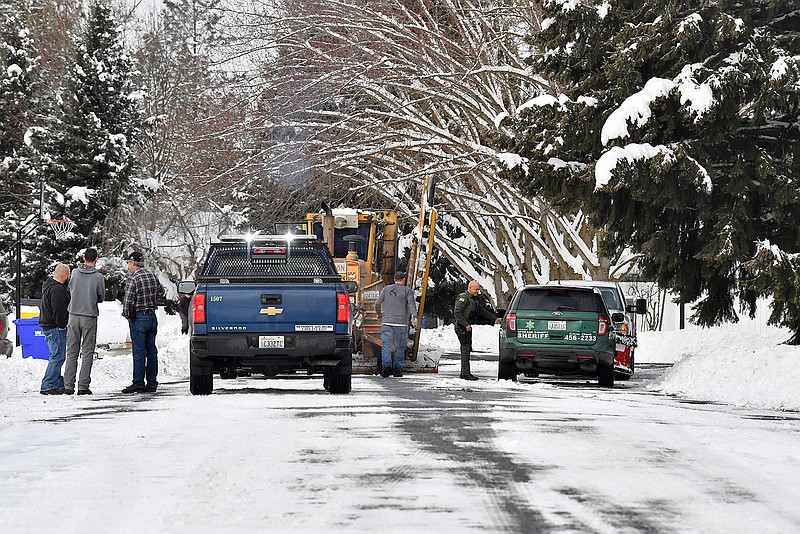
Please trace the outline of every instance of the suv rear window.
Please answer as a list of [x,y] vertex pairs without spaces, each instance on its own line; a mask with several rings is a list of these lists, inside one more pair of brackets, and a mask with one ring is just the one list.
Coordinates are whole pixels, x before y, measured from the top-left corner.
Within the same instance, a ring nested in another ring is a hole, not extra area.
[[525,290],[520,293],[516,306],[516,310],[539,310],[554,311],[561,310],[600,313],[606,313],[600,296],[591,291],[563,288],[558,288],[546,288]]
[[619,300],[617,290],[610,288],[599,288],[607,306],[611,309],[618,310],[623,310],[624,308],[622,304]]

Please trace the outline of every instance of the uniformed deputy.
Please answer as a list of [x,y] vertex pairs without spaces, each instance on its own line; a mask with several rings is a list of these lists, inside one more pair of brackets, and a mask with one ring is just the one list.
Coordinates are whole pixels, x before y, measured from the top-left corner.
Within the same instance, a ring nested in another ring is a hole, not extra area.
[[470,355],[472,348],[472,318],[481,315],[487,319],[494,320],[495,324],[499,324],[501,320],[493,315],[490,311],[479,305],[475,298],[481,290],[480,284],[476,280],[469,281],[467,290],[457,296],[454,307],[455,325],[454,323],[455,332],[460,342],[461,368],[460,378],[467,380],[479,380],[470,371]]

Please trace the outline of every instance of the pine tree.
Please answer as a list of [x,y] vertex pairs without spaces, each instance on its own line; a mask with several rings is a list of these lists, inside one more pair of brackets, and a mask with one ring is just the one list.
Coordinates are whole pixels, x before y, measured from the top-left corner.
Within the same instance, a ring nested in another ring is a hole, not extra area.
[[132,85],[133,63],[124,50],[122,40],[108,2],[96,0],[90,4],[86,23],[76,48],[76,52],[59,105],[60,117],[48,126],[49,134],[41,147],[46,183],[46,212],[51,219],[72,219],[78,224],[68,239],[57,241],[43,237],[30,259],[33,277],[42,281],[47,273],[47,266],[55,261],[73,261],[80,249],[90,246],[107,249],[112,236],[106,235],[105,226],[108,215],[119,205],[121,197],[131,185],[134,167],[133,147],[140,135],[142,124],[139,110],[141,95]]
[[610,249],[629,246],[642,255],[643,274],[678,293],[681,302],[696,302],[694,318],[702,326],[737,320],[735,297],[752,311],[758,295],[770,295],[776,298],[772,321],[800,331],[797,296],[790,307],[783,302],[797,291],[795,270],[787,267],[800,251],[798,170],[800,151],[800,40],[794,30],[800,26],[800,14],[791,0],[761,0],[749,3],[696,1],[676,3],[664,0],[580,3],[557,0],[544,3],[547,13],[542,32],[531,39],[540,51],[536,65],[551,76],[561,91],[531,102],[518,118],[515,138],[507,140],[512,149],[532,160],[529,174],[518,179],[528,193],[542,195],[563,210],[582,209],[607,230],[604,245]]
[[14,218],[16,222],[28,215],[31,202],[31,179],[34,172],[30,165],[28,148],[25,142],[25,134],[34,122],[32,86],[37,62],[29,30],[24,19],[25,8],[23,0],[3,0],[0,4],[0,181],[3,185],[3,194],[0,198],[0,214],[5,215],[0,222],[4,227],[9,217]]
[[63,215],[76,220],[78,226],[75,232],[95,243],[101,238],[102,225],[109,212],[118,205],[120,192],[128,184],[132,174],[134,160],[132,148],[141,130],[141,123],[138,100],[141,95],[134,89],[131,79],[133,64],[125,52],[109,3],[99,0],[91,3],[89,17],[67,87],[63,105],[63,126],[59,132],[60,157],[52,179],[66,199],[56,210],[63,209]]
[[[27,24],[28,7],[26,0],[3,0],[0,4],[0,189],[0,250],[9,252],[0,257],[0,278],[5,281],[12,281],[15,262],[11,261],[18,231],[37,210],[35,204],[38,199],[38,179],[27,134],[36,124],[36,108],[38,104],[34,89],[37,71],[37,59],[31,34]],[[0,294],[6,293],[10,286],[4,285],[0,289]]]

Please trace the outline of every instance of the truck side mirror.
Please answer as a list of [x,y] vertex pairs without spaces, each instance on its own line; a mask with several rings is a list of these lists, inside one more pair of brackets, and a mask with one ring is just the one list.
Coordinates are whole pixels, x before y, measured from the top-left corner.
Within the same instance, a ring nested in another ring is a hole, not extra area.
[[189,294],[193,293],[197,286],[195,282],[191,280],[187,280],[185,281],[181,281],[178,285],[178,293]]
[[611,318],[612,322],[616,323],[620,323],[625,321],[625,316],[623,313],[619,312],[615,312],[611,314]]

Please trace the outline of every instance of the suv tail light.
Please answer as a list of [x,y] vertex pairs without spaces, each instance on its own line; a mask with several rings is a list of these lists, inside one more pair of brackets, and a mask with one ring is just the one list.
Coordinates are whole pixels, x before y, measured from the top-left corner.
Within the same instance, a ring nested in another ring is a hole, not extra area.
[[601,316],[599,317],[598,330],[598,335],[605,335],[607,331],[608,327],[608,323],[609,319],[607,317]]
[[350,316],[350,301],[349,297],[347,293],[337,293],[337,322],[341,323],[345,323],[349,322]]
[[205,293],[196,293],[193,298],[192,305],[192,315],[194,324],[202,324],[206,323],[205,297],[206,297]]
[[506,322],[507,330],[510,332],[516,332],[516,314],[514,313],[507,313],[506,316]]

